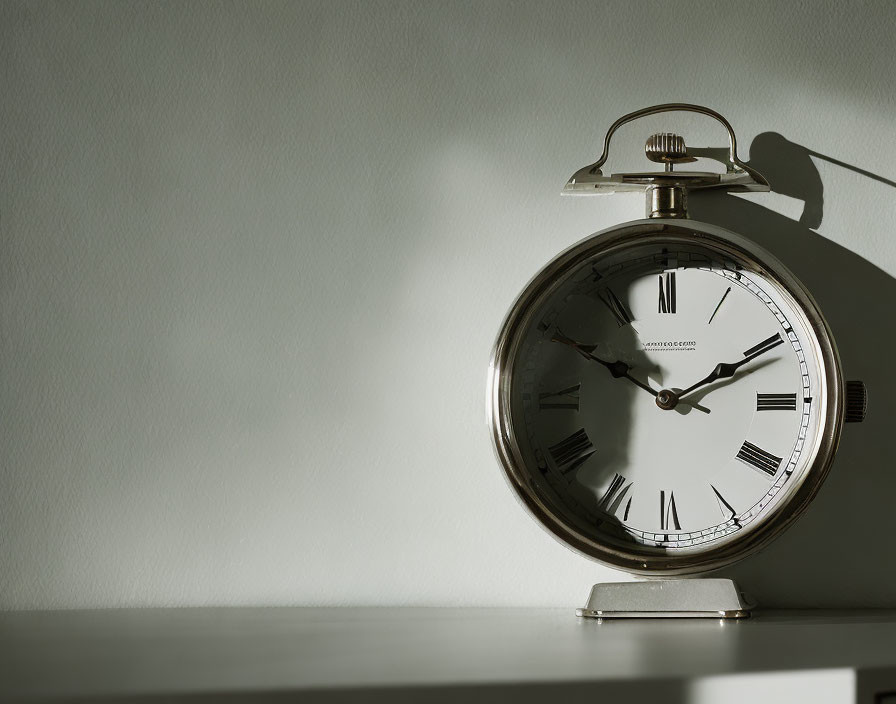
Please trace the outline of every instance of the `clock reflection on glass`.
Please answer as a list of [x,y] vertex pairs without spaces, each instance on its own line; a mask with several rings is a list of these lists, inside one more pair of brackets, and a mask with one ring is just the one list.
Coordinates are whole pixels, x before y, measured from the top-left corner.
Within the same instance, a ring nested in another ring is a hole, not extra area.
[[[810,293],[776,258],[738,234],[686,218],[687,190],[716,187],[731,191],[769,190],[763,177],[737,159],[733,131],[723,117],[703,107],[676,104],[650,108],[622,117],[609,131],[601,161],[576,173],[565,189],[573,194],[644,189],[648,195],[648,217],[592,235],[556,257],[537,274],[516,300],[499,333],[490,367],[489,414],[494,444],[510,484],[529,511],[557,537],[584,555],[643,576],[673,576],[700,573],[727,565],[765,546],[805,510],[830,468],[844,421],[864,418],[865,394],[862,382],[845,383],[831,332]],[[718,119],[729,131],[730,151],[726,174],[677,170],[674,166],[694,160],[680,137],[654,134],[647,143],[647,157],[666,166],[664,171],[605,176],[600,172],[615,128],[640,116],[672,110],[692,110]]]

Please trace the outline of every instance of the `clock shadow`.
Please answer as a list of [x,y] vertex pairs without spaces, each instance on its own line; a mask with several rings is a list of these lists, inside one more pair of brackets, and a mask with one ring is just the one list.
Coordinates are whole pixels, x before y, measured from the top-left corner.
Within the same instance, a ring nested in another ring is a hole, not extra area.
[[[600,438],[595,451],[596,462],[587,462],[577,471],[576,480],[571,486],[583,503],[593,502],[595,487],[609,484],[615,475],[630,475],[631,460],[628,452],[632,441],[629,432],[632,422],[632,405],[644,402],[647,394],[624,378],[614,379],[608,370],[591,361],[585,382],[589,388],[599,391],[583,394],[581,409],[594,426],[600,428]],[[630,365],[635,377],[650,384],[661,378],[661,371],[639,347],[639,340],[632,327],[627,325],[620,328],[612,346],[597,344],[593,353],[606,360],[621,360]],[[628,498],[626,493],[618,497],[616,503],[600,517],[604,526],[617,525],[621,535],[622,524],[615,515],[621,501]]]
[[734,231],[752,240],[780,259],[811,291],[831,327],[841,356],[845,379],[860,379],[868,385],[868,417],[863,424],[845,424],[840,446],[830,474],[804,516],[760,553],[718,573],[735,579],[765,607],[896,607],[896,560],[891,559],[893,501],[896,494],[896,444],[891,440],[896,384],[891,358],[896,340],[896,332],[886,308],[896,299],[896,280],[872,262],[813,231],[823,222],[824,185],[812,157],[822,159],[895,189],[895,182],[814,152],[775,133],[758,134],[750,147],[750,164],[768,179],[773,192],[804,200],[805,205],[798,221],[731,194],[696,192],[690,195],[690,216]]

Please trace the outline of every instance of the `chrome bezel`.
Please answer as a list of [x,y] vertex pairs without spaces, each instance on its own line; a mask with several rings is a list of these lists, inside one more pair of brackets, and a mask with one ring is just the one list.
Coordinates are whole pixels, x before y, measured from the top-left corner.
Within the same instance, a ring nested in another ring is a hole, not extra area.
[[[801,283],[778,259],[757,245],[730,231],[698,221],[651,219],[625,223],[591,235],[553,258],[526,286],[508,312],[494,346],[489,369],[488,392],[488,418],[493,444],[511,487],[526,508],[554,536],[578,552],[613,567],[646,576],[667,576],[705,572],[721,568],[758,551],[777,537],[804,512],[827,476],[840,438],[844,414],[844,396],[841,366],[830,329],[812,296]],[[527,466],[515,436],[511,406],[514,358],[530,321],[542,302],[583,262],[598,254],[608,255],[633,245],[668,244],[698,242],[742,262],[780,286],[799,306],[811,331],[821,365],[820,378],[825,387],[826,404],[809,469],[796,478],[785,496],[757,524],[738,538],[718,544],[709,544],[704,551],[664,552],[657,548],[627,549],[586,535],[552,507],[550,498],[537,489],[538,468]]]

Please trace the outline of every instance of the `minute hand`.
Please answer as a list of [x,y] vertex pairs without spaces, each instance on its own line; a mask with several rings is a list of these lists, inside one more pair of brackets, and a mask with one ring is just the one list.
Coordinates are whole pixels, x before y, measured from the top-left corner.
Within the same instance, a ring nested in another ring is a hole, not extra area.
[[718,380],[732,377],[738,368],[756,358],[776,347],[784,342],[779,333],[776,334],[743,353],[746,356],[740,361],[732,363],[719,363],[709,375],[688,388],[682,391],[677,394],[678,400],[697,389]]

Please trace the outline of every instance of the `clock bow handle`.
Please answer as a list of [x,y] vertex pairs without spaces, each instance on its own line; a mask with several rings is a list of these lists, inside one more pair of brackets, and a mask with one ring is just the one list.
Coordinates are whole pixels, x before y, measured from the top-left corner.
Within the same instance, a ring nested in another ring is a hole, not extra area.
[[[607,131],[604,141],[603,152],[597,161],[577,171],[565,186],[564,193],[582,195],[639,190],[663,180],[674,180],[683,187],[692,189],[718,187],[732,191],[769,191],[768,181],[757,171],[738,159],[736,137],[731,125],[721,114],[705,106],[683,103],[668,103],[645,108],[624,115],[616,120]],[[649,160],[666,163],[667,172],[627,173],[604,176],[601,170],[609,155],[610,143],[615,132],[624,124],[651,115],[673,111],[699,113],[713,118],[724,126],[728,134],[729,144],[727,158],[717,158],[722,150],[701,148],[686,148],[682,138],[672,134],[660,134],[651,136],[645,149]],[[672,171],[672,164],[694,161],[699,156],[717,159],[726,166],[726,174],[702,172]]]

